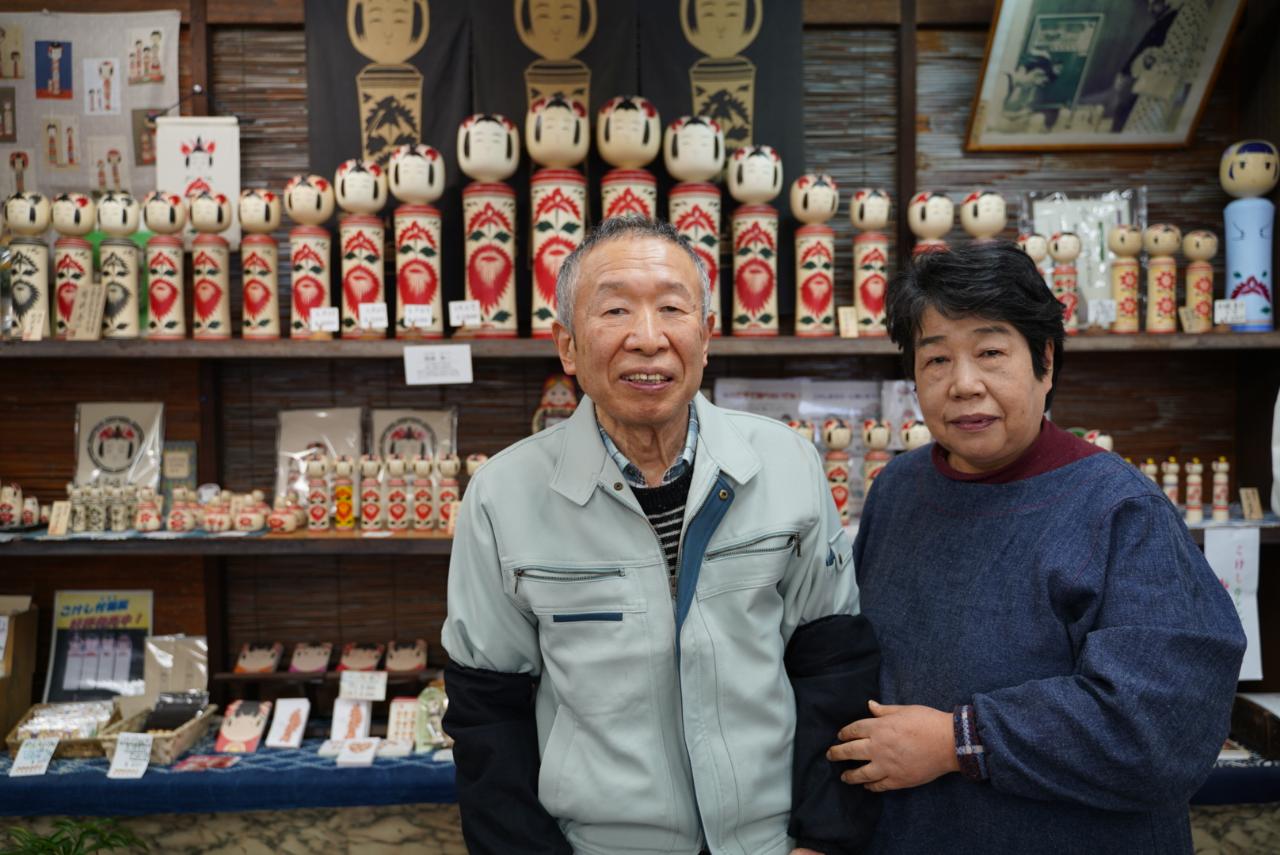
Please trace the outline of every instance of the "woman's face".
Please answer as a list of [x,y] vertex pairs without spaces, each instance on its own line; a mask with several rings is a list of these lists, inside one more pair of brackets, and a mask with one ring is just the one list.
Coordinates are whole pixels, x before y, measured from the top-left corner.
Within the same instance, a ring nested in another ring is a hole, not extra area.
[[1015,461],[1038,436],[1046,396],[1052,385],[1052,344],[1047,347],[1045,376],[1039,380],[1034,375],[1027,341],[1010,323],[978,317],[947,318],[931,307],[924,312],[915,355],[915,376],[919,401],[926,423],[936,440],[950,452],[949,463],[960,472],[975,473],[992,471]]

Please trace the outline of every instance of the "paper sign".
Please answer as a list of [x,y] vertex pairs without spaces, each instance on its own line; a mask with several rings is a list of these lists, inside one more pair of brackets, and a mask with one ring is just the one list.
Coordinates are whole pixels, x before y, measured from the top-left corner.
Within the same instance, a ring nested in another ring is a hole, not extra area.
[[309,315],[310,332],[337,332],[339,328],[339,309],[335,307],[318,307],[312,309]]
[[427,385],[471,383],[473,378],[470,344],[406,346],[403,353],[407,385]]
[[837,309],[837,317],[840,337],[845,338],[858,338],[857,310],[855,306],[844,306]]
[[429,328],[434,322],[433,306],[429,304],[406,304],[404,308],[404,321],[409,328]]
[[71,510],[71,502],[67,499],[53,502],[50,512],[48,531],[48,536],[61,537],[66,536],[69,525]]
[[1205,529],[1205,556],[1223,586],[1232,597],[1246,635],[1247,645],[1239,676],[1239,680],[1259,680],[1263,677],[1261,657],[1260,636],[1257,596],[1259,571],[1260,530],[1256,527],[1210,527]]
[[384,671],[356,671],[348,670],[341,672],[339,697],[354,700],[382,701],[386,699],[387,678],[388,674]]
[[1096,299],[1087,301],[1088,326],[1108,326],[1114,323],[1116,319],[1116,301],[1112,299]]
[[1246,315],[1245,302],[1241,300],[1224,300],[1214,300],[1214,324],[1242,324],[1246,322]]
[[67,339],[72,340],[99,340],[101,336],[101,329],[106,297],[106,289],[100,279],[78,285],[70,320],[68,326]]
[[106,777],[116,779],[132,779],[141,778],[149,766],[153,735],[149,733],[120,733],[117,739],[116,751]]
[[9,773],[10,777],[37,776],[46,774],[47,768],[59,742],[57,737],[49,738],[28,738],[22,742]]
[[361,329],[371,330],[385,330],[388,325],[387,303],[383,302],[359,304],[359,321]]
[[1181,323],[1182,331],[1190,333],[1194,333],[1199,331],[1199,325],[1197,317],[1192,308],[1185,306],[1179,308],[1177,313]]
[[23,318],[21,337],[22,341],[38,341],[43,339],[47,313],[45,306],[38,304],[31,308]]
[[482,321],[482,315],[479,301],[474,300],[449,301],[449,320],[451,326],[456,327],[467,325],[479,325]]
[[1243,513],[1244,520],[1257,521],[1263,519],[1263,512],[1260,499],[1260,495],[1257,488],[1247,487],[1240,487],[1239,492]]

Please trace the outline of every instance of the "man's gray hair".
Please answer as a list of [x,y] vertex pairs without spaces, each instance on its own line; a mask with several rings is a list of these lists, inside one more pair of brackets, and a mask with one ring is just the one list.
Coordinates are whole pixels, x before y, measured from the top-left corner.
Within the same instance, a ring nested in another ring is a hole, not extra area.
[[704,323],[710,311],[711,293],[709,275],[700,257],[680,235],[673,225],[667,222],[631,215],[609,218],[601,222],[561,264],[556,284],[557,320],[572,334],[576,294],[581,277],[580,271],[582,259],[601,243],[619,239],[654,238],[665,241],[677,247],[691,259],[697,272],[701,295],[702,317]]

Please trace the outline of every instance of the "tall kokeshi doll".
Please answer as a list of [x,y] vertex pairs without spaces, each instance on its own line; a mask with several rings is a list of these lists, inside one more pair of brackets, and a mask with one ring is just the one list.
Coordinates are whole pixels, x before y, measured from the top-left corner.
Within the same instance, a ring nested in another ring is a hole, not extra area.
[[955,220],[954,205],[947,195],[927,191],[916,194],[908,206],[908,225],[916,240],[912,256],[931,251],[946,250],[949,246],[944,238],[951,230]]
[[361,323],[361,305],[386,303],[383,252],[385,234],[380,212],[386,202],[387,184],[385,173],[376,162],[352,159],[340,164],[335,173],[335,197],[338,207],[346,213],[339,220],[339,235],[341,255],[342,289],[341,329],[343,338],[385,338],[385,328],[364,328]]
[[1142,249],[1143,231],[1134,225],[1120,224],[1111,227],[1107,236],[1108,249],[1115,255],[1109,266],[1111,298],[1115,303],[1115,319],[1110,331],[1119,334],[1130,334],[1139,332],[1139,291],[1140,265],[1138,257]]
[[973,191],[963,201],[960,208],[960,219],[962,227],[974,241],[981,242],[994,240],[1007,226],[1007,208],[1005,200],[1000,194],[993,191]]
[[1144,247],[1148,255],[1147,286],[1147,318],[1146,329],[1148,333],[1164,334],[1177,332],[1176,297],[1176,263],[1174,255],[1180,247],[1182,237],[1179,228],[1168,224],[1157,224],[1147,228],[1144,233]]
[[[441,268],[441,212],[431,204],[442,195],[446,178],[444,160],[440,152],[428,144],[400,145],[392,155],[388,165],[389,190],[402,203],[394,211],[396,282],[396,310],[395,333],[397,338],[442,338],[444,329]],[[411,324],[405,308],[410,305],[430,307],[430,323],[423,323],[420,318]]]
[[810,337],[835,335],[834,283],[834,230],[825,223],[836,213],[839,202],[839,188],[831,176],[821,173],[808,173],[793,182],[790,192],[790,206],[795,217],[805,224],[797,228],[795,257],[797,290],[796,335]]
[[332,462],[324,455],[307,460],[305,466],[308,488],[307,503],[308,531],[329,531],[331,522],[330,495],[328,476],[332,469]]
[[434,466],[433,457],[416,455],[409,461],[413,477],[410,484],[412,499],[412,528],[416,531],[428,531],[434,529],[435,521],[433,510],[433,486],[432,481]]
[[892,454],[888,449],[893,437],[893,426],[890,421],[869,419],[863,422],[864,461],[863,466],[863,493],[864,499],[869,493],[873,482],[892,458]]
[[107,235],[99,245],[100,270],[106,296],[102,325],[103,337],[113,339],[136,339],[140,333],[139,268],[138,248],[130,236],[138,230],[141,208],[131,194],[123,191],[108,191],[98,204],[97,214],[99,229]]
[[1032,260],[1038,271],[1042,272],[1042,263],[1048,255],[1048,239],[1042,234],[1032,232],[1019,234],[1016,242],[1018,247]]
[[184,246],[181,233],[188,219],[188,204],[185,198],[177,194],[156,190],[144,197],[142,209],[144,225],[153,233],[147,242],[145,250],[145,264],[148,274],[148,321],[145,337],[152,340],[180,340],[186,337],[183,265]]
[[457,454],[449,451],[441,450],[436,457],[436,468],[439,478],[436,494],[436,527],[443,532],[449,532],[453,518],[454,506],[461,498],[458,476],[461,469],[461,462]]
[[1229,494],[1229,463],[1224,456],[1220,456],[1218,460],[1212,463],[1213,474],[1212,491],[1212,519],[1216,522],[1228,521],[1230,517]]
[[1194,326],[1185,332],[1202,333],[1208,331],[1213,323],[1212,313],[1214,297],[1214,273],[1211,260],[1218,252],[1218,240],[1216,235],[1207,230],[1196,230],[1185,235],[1182,242],[1182,252],[1189,262],[1185,272],[1185,303]]
[[280,226],[282,213],[280,196],[270,190],[244,189],[240,193],[239,212],[241,226],[245,233],[241,242],[242,288],[243,300],[242,337],[248,339],[275,339],[280,338],[278,266],[278,247],[271,232]]
[[629,215],[655,219],[657,211],[657,185],[655,176],[646,168],[656,157],[662,143],[660,118],[656,107],[648,100],[639,96],[617,96],[602,105],[597,119],[596,132],[597,149],[601,157],[613,168],[604,174],[601,181],[601,219]]
[[191,224],[198,233],[192,243],[192,259],[194,310],[193,315],[193,338],[206,340],[225,340],[231,338],[230,291],[230,249],[227,240],[219,234],[231,226],[231,207],[226,195],[202,191],[189,198]]
[[313,309],[330,307],[330,272],[331,234],[324,225],[332,215],[335,205],[333,187],[326,178],[315,175],[299,175],[290,179],[284,189],[284,210],[297,225],[289,232],[292,308],[289,328],[290,338],[331,339],[331,332],[312,331],[310,316]]
[[777,196],[782,186],[782,162],[777,152],[770,146],[756,145],[736,149],[730,159],[728,171],[728,188],[731,195],[742,204],[735,210],[732,218],[734,285],[731,334],[741,336],[778,336],[777,259],[778,211],[767,203]]
[[11,242],[12,260],[11,277],[13,305],[21,335],[24,340],[40,339],[49,336],[49,248],[42,236],[50,225],[51,209],[48,198],[36,192],[19,192],[10,197],[5,204],[5,220],[15,236]]
[[714,315],[713,335],[720,335],[722,331],[720,307],[720,259],[721,194],[719,187],[712,182],[723,171],[725,154],[723,134],[718,124],[710,118],[685,116],[674,121],[664,130],[664,161],[667,172],[680,181],[670,189],[668,219],[701,260],[709,278],[711,299],[710,312]]
[[1186,480],[1185,522],[1190,524],[1203,522],[1203,466],[1197,457],[1193,457],[1191,461],[1185,465]]
[[58,339],[66,338],[77,291],[91,280],[93,270],[92,245],[83,237],[96,227],[96,205],[89,195],[78,193],[66,193],[55,197],[52,207],[52,225],[60,236],[55,242],[53,252],[53,283],[51,300],[56,316],[55,334]]
[[1054,262],[1052,277],[1054,295],[1063,306],[1064,326],[1067,335],[1076,335],[1078,331],[1078,305],[1079,301],[1078,276],[1076,261],[1081,251],[1081,242],[1079,236],[1072,232],[1059,232],[1052,235],[1048,245],[1048,251]]
[[509,119],[496,114],[476,114],[464,120],[459,129],[457,148],[460,168],[472,181],[463,189],[463,214],[465,241],[465,298],[479,303],[481,318],[479,325],[464,325],[460,332],[484,338],[511,338],[517,335],[515,271],[516,198],[514,188],[503,182],[515,172],[520,159],[520,145],[516,127]]
[[1226,298],[1245,301],[1245,323],[1231,326],[1235,332],[1271,331],[1274,326],[1274,289],[1272,248],[1276,205],[1264,197],[1276,186],[1280,157],[1274,144],[1264,140],[1248,140],[1236,143],[1226,149],[1220,163],[1220,181],[1225,192],[1236,199],[1224,208],[1224,226],[1227,244],[1226,263]]
[[360,457],[360,525],[363,530],[381,530],[385,525],[384,500],[382,490],[382,462],[378,455],[365,454]]
[[1172,504],[1176,506],[1179,504],[1179,476],[1182,468],[1175,457],[1171,456],[1160,465],[1162,476],[1161,480],[1163,492]]
[[848,421],[838,418],[830,418],[823,423],[822,430],[823,442],[827,449],[824,459],[824,470],[842,525],[847,524],[849,519],[849,504],[850,498],[849,483],[851,475],[851,458],[846,449],[852,441],[853,433]]
[[556,95],[549,98],[539,98],[530,106],[525,123],[526,142],[531,159],[542,166],[530,177],[531,247],[534,285],[531,306],[531,329],[533,338],[551,338],[551,324],[556,316],[556,281],[562,261],[580,244],[584,235],[587,188],[585,177],[574,167],[586,157],[590,139],[585,106]]
[[885,230],[889,222],[891,204],[889,195],[883,190],[862,188],[855,191],[850,201],[850,220],[853,226],[860,230],[853,240],[854,268],[853,293],[859,336],[880,337],[887,335],[885,324],[885,308],[888,280],[888,263],[889,240]]

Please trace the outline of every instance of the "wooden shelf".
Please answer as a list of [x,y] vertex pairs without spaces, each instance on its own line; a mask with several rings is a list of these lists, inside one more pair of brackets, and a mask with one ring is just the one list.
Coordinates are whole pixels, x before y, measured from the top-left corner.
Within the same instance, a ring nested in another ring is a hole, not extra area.
[[185,556],[242,557],[317,555],[348,555],[369,556],[392,555],[449,555],[453,538],[436,535],[398,534],[385,537],[336,534],[315,536],[274,535],[238,538],[200,537],[173,539],[151,539],[139,537],[120,540],[71,539],[63,540],[19,540],[0,544],[0,561],[9,556],[40,557],[129,555],[134,556]]
[[[259,684],[263,683],[284,684],[292,684],[318,682],[339,683],[341,676],[341,672],[331,670],[319,673],[296,673],[284,671],[265,673],[245,673],[221,672],[211,675],[213,681],[221,683],[242,683]],[[441,676],[441,669],[430,667],[422,671],[398,673],[388,672],[388,684],[428,683]]]

